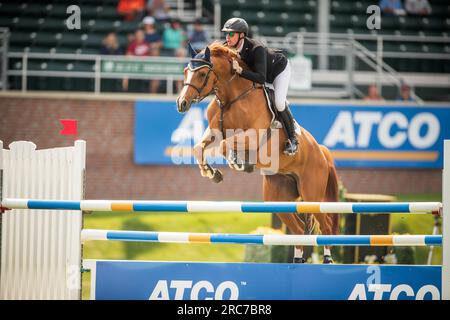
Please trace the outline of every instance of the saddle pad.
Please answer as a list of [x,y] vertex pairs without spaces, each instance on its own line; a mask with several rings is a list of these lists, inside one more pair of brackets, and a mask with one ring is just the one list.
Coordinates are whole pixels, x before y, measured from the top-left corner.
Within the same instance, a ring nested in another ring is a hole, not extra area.
[[[274,116],[275,114],[275,118],[272,120],[276,120],[279,121],[282,125],[282,122],[279,116],[277,108],[275,106],[275,94],[273,85],[271,84],[266,83],[264,86],[264,90],[266,99],[269,109]],[[296,134],[300,136],[301,134],[301,127],[295,119],[294,118],[294,122],[295,130]]]

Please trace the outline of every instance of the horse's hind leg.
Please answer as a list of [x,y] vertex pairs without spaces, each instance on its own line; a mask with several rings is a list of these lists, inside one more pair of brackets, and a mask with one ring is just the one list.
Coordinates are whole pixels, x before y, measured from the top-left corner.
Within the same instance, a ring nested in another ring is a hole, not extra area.
[[[305,172],[302,182],[299,186],[301,193],[302,198],[304,201],[317,202],[326,201],[326,192],[328,180],[328,169],[324,168],[323,170],[318,170],[315,172]],[[319,213],[315,213],[314,218],[319,224],[321,234],[328,235],[333,235],[333,222],[331,216],[327,214]],[[331,246],[324,246],[324,254],[323,263],[333,263],[331,255]]]
[[[276,175],[265,175],[263,179],[263,185],[264,201],[298,201],[299,196],[296,185],[296,181],[292,178],[288,176],[278,174]],[[304,223],[297,214],[276,213],[277,215],[293,234],[304,234]],[[294,263],[304,263],[305,261],[303,257],[303,246],[296,246],[294,253]]]

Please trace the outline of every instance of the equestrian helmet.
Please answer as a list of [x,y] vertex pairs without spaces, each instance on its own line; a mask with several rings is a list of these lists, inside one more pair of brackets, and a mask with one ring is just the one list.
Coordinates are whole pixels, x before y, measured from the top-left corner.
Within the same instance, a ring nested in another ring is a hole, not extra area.
[[237,32],[243,33],[247,35],[248,33],[248,25],[246,21],[244,19],[240,18],[232,18],[228,20],[227,20],[224,25],[221,31],[228,32],[232,31]]

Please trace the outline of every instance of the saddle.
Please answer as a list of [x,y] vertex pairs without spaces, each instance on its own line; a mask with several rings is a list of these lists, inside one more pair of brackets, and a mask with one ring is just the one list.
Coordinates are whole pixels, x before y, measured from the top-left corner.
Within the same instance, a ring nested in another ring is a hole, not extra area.
[[[263,87],[267,104],[270,112],[271,112],[272,116],[272,118],[270,128],[273,129],[280,129],[283,127],[282,122],[279,117],[279,113],[275,105],[275,93],[274,88],[272,84],[266,83]],[[301,128],[297,121],[294,119],[295,126],[295,130],[297,134],[297,135],[301,135]],[[289,105],[285,106],[289,108]]]
[[[283,128],[283,124],[279,117],[279,113],[275,105],[275,94],[274,89],[272,84],[266,83],[263,87],[263,89],[269,110],[272,115],[270,129],[279,129]],[[230,150],[227,156],[229,167],[238,171],[243,171],[249,173],[254,172],[255,165],[247,162],[238,158],[236,151]],[[294,118],[295,131],[299,137],[301,134],[301,127]],[[289,105],[285,106],[289,108]]]

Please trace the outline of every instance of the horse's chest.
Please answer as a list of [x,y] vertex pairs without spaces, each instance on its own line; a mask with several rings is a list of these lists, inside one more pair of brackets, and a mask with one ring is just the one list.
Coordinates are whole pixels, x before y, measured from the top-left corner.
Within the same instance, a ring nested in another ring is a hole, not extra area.
[[246,130],[252,127],[247,120],[245,114],[240,115],[235,112],[225,111],[222,116],[219,111],[213,118],[211,123],[211,127],[219,129],[221,128],[225,131],[226,130],[230,131],[231,130]]

